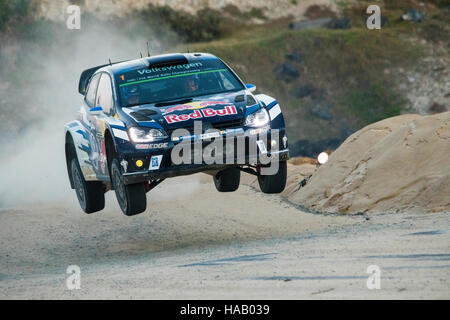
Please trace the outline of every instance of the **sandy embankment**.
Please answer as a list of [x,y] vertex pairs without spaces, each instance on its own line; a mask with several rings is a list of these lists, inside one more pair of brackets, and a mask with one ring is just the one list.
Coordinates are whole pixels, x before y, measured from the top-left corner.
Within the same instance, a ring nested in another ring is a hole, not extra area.
[[[391,211],[404,210],[411,207],[417,207],[433,212],[450,210],[450,111],[430,116],[404,115],[386,119],[368,126],[351,135],[330,157],[327,163],[317,168],[311,164],[289,165],[288,185],[282,196],[292,202],[318,211],[346,213]],[[299,188],[300,181],[311,174],[313,174],[306,186]],[[257,187],[257,180],[249,176],[243,179],[248,183]]]

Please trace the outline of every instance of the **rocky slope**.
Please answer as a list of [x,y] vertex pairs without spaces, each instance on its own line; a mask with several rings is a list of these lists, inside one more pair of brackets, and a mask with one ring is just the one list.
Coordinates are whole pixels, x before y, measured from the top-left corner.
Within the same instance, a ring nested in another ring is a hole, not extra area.
[[443,211],[450,210],[450,112],[429,116],[405,115],[387,119],[365,127],[349,137],[330,157],[328,162],[315,172],[306,186],[286,195],[289,201],[304,205],[315,210],[331,212],[352,213],[370,211],[383,211],[405,209],[412,206],[420,207],[430,211]]

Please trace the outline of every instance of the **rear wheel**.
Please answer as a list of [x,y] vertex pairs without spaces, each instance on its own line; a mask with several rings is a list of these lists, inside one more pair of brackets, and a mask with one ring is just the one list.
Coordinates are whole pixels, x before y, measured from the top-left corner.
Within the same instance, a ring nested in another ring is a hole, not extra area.
[[286,161],[279,161],[279,168],[276,174],[272,175],[258,175],[258,180],[260,188],[263,193],[281,193],[285,189],[287,176],[287,165]]
[[135,184],[125,185],[123,181],[121,168],[119,163],[117,159],[114,159],[111,166],[111,180],[114,187],[117,200],[121,209],[125,215],[130,216],[138,214],[144,212],[146,209],[146,194],[145,183],[139,183]]
[[71,175],[73,180],[73,184],[76,192],[79,203],[84,212],[88,213],[92,213],[103,209],[105,205],[105,199],[104,194],[105,190],[104,186],[102,182],[94,181],[85,181],[84,176],[83,176],[77,159],[73,158],[71,161]]
[[227,168],[217,173],[214,177],[214,181],[216,188],[219,192],[231,192],[235,191],[239,188],[240,180],[240,170],[236,168]]

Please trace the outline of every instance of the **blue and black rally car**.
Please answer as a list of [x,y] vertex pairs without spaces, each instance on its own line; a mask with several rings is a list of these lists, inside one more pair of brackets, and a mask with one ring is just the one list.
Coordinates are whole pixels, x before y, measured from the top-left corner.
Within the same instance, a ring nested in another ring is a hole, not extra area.
[[239,187],[241,170],[257,176],[261,190],[266,193],[278,193],[284,190],[286,182],[286,161],[289,156],[284,118],[279,105],[275,99],[263,94],[253,95],[256,87],[242,82],[235,72],[220,59],[210,54],[202,53],[160,55],[94,67],[82,72],[79,83],[79,92],[84,96],[78,119],[65,124],[65,152],[70,185],[75,190],[82,209],[88,214],[104,209],[105,202],[104,193],[114,189],[121,209],[127,216],[144,212],[147,204],[146,193],[167,178],[201,172],[212,174],[217,191],[222,192],[236,191]]

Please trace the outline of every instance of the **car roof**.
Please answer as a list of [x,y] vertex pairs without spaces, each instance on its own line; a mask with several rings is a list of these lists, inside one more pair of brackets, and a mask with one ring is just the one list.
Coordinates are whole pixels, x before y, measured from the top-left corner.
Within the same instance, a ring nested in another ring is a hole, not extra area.
[[128,71],[144,68],[152,66],[159,66],[172,64],[177,63],[193,63],[201,61],[210,60],[221,60],[214,55],[207,53],[170,53],[172,54],[154,55],[156,56],[145,57],[133,60],[125,61],[104,66],[97,71],[108,71],[113,74],[122,73]]
[[152,66],[161,66],[182,63],[192,63],[209,60],[221,60],[217,57],[208,53],[170,53],[172,54],[167,54],[145,57],[138,59],[111,63],[89,68],[82,72],[79,81],[78,90],[80,94],[84,95],[90,80],[94,74],[101,72],[107,72],[113,75],[129,71],[145,68]]

